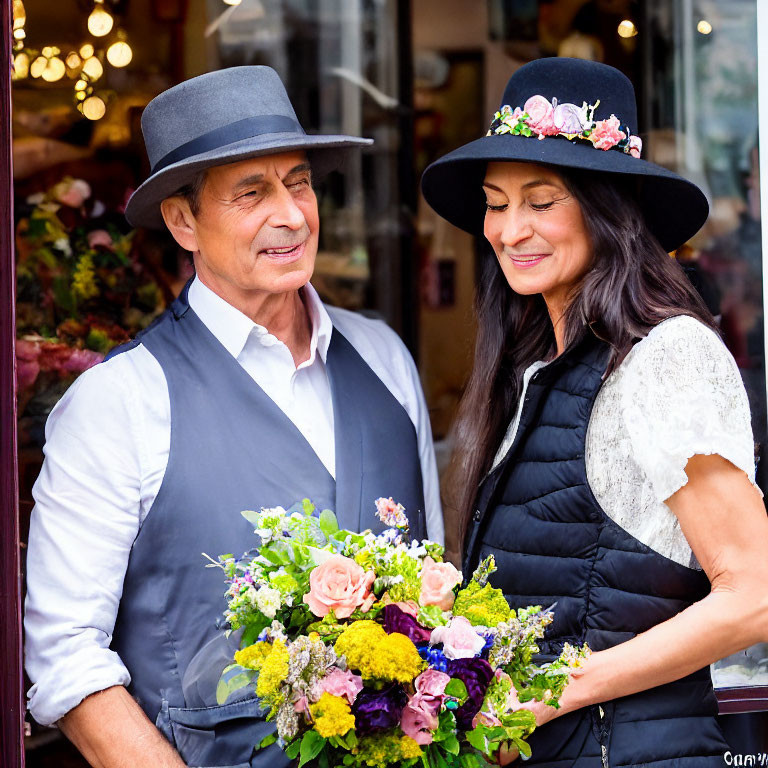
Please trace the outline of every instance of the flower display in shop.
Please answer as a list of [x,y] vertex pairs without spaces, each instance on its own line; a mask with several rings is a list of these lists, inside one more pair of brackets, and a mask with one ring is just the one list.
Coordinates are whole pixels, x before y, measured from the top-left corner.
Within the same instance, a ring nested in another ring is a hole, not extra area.
[[20,207],[24,212],[16,227],[17,275],[17,336],[18,387],[21,403],[44,390],[55,400],[76,375],[100,361],[115,346],[128,340],[164,309],[165,303],[159,286],[143,269],[132,251],[134,232],[122,228],[122,217],[108,214],[103,204],[93,198],[91,189],[87,181],[66,177],[45,192],[31,196]]
[[379,534],[339,529],[334,512],[317,510],[307,499],[288,510],[281,507],[244,512],[262,544],[239,559],[227,554],[210,563],[223,569],[227,579],[227,631],[242,630],[240,648],[222,673],[217,689],[217,701],[224,705],[232,694],[250,686],[276,724],[276,732],[254,746],[265,747],[278,741],[288,757],[319,768],[334,766],[422,766],[426,768],[479,768],[497,757],[501,743],[513,742],[524,756],[531,752],[525,739],[535,728],[535,716],[519,703],[537,699],[556,708],[572,669],[579,666],[590,649],[566,647],[560,658],[541,667],[531,662],[553,614],[536,606],[514,611],[488,580],[495,568],[492,557],[485,560],[464,586],[462,572],[443,560],[443,546],[431,541],[409,541],[406,510],[390,498],[375,501],[379,518],[387,528]]

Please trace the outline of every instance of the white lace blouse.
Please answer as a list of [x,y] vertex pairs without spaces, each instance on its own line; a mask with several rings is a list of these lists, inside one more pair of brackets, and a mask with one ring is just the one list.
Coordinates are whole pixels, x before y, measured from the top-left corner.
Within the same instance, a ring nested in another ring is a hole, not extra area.
[[[587,431],[586,450],[587,475],[592,491],[605,512],[622,528],[655,551],[686,567],[700,568],[674,514],[664,502],[688,482],[685,467],[689,458],[698,454],[719,454],[746,473],[751,483],[755,483],[754,447],[747,395],[735,361],[715,332],[690,316],[678,316],[662,322],[634,346],[622,363],[606,380],[597,397]],[[495,457],[494,467],[499,464],[513,443],[520,416],[520,406]],[[525,371],[520,404],[532,375],[547,363],[536,362]]]

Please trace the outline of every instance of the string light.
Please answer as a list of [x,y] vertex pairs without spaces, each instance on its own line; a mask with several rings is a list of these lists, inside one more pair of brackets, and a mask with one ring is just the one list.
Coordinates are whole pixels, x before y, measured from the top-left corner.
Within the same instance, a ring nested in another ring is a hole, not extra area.
[[22,28],[18,28],[13,31],[13,35],[15,40],[20,41],[26,39],[26,31]]
[[80,56],[76,52],[72,51],[66,56],[65,62],[68,69],[73,70],[77,70],[82,65],[82,61]]
[[698,32],[704,35],[709,35],[713,29],[711,23],[703,19],[698,22],[697,27]]
[[96,56],[92,56],[83,63],[82,72],[93,82],[99,79],[103,74],[103,66],[100,61]]
[[83,113],[87,119],[94,121],[101,119],[104,115],[106,111],[106,106],[103,100],[97,96],[91,96],[82,102],[82,109]]
[[22,0],[13,0],[13,30],[15,31],[24,27],[26,22],[26,12]]
[[39,56],[30,64],[30,73],[33,78],[40,78],[47,65],[47,59],[43,56]]
[[48,60],[46,66],[43,70],[41,75],[43,80],[50,82],[55,82],[61,79],[66,74],[66,67],[64,62],[57,56],[54,56]]
[[87,59],[94,55],[95,50],[93,45],[89,43],[85,43],[79,48],[79,53],[82,59]]
[[75,84],[74,89],[75,87],[75,91],[79,92],[84,91],[87,87],[87,83],[84,79],[79,79]]
[[618,33],[620,37],[625,38],[630,38],[635,36],[639,33],[636,26],[630,19],[622,20],[618,26]]
[[28,54],[22,51],[14,56],[14,66],[13,79],[24,79],[28,77],[30,68],[30,62]]
[[87,26],[90,33],[95,37],[102,37],[108,34],[112,29],[114,22],[112,15],[103,7],[103,0],[95,0],[95,6],[88,18]]
[[110,45],[106,53],[107,60],[113,66],[117,68],[125,67],[131,62],[133,54],[131,47],[124,38],[124,34],[118,33],[120,39]]

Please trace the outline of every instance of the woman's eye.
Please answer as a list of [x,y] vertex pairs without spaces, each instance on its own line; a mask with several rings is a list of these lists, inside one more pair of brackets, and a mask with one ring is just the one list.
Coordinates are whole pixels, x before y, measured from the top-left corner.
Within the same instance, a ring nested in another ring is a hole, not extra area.
[[530,206],[535,210],[539,211],[549,209],[553,204],[553,202],[549,202],[545,203],[530,203]]
[[505,210],[508,204],[493,205],[486,201],[486,211],[499,212]]

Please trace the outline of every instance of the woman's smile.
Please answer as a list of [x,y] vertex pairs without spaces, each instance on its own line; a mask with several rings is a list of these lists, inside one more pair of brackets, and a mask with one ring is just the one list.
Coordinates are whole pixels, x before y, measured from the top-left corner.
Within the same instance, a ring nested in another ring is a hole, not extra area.
[[536,266],[545,260],[545,259],[552,254],[547,253],[529,254],[510,254],[505,251],[504,254],[512,263],[516,267],[522,269],[529,269]]

